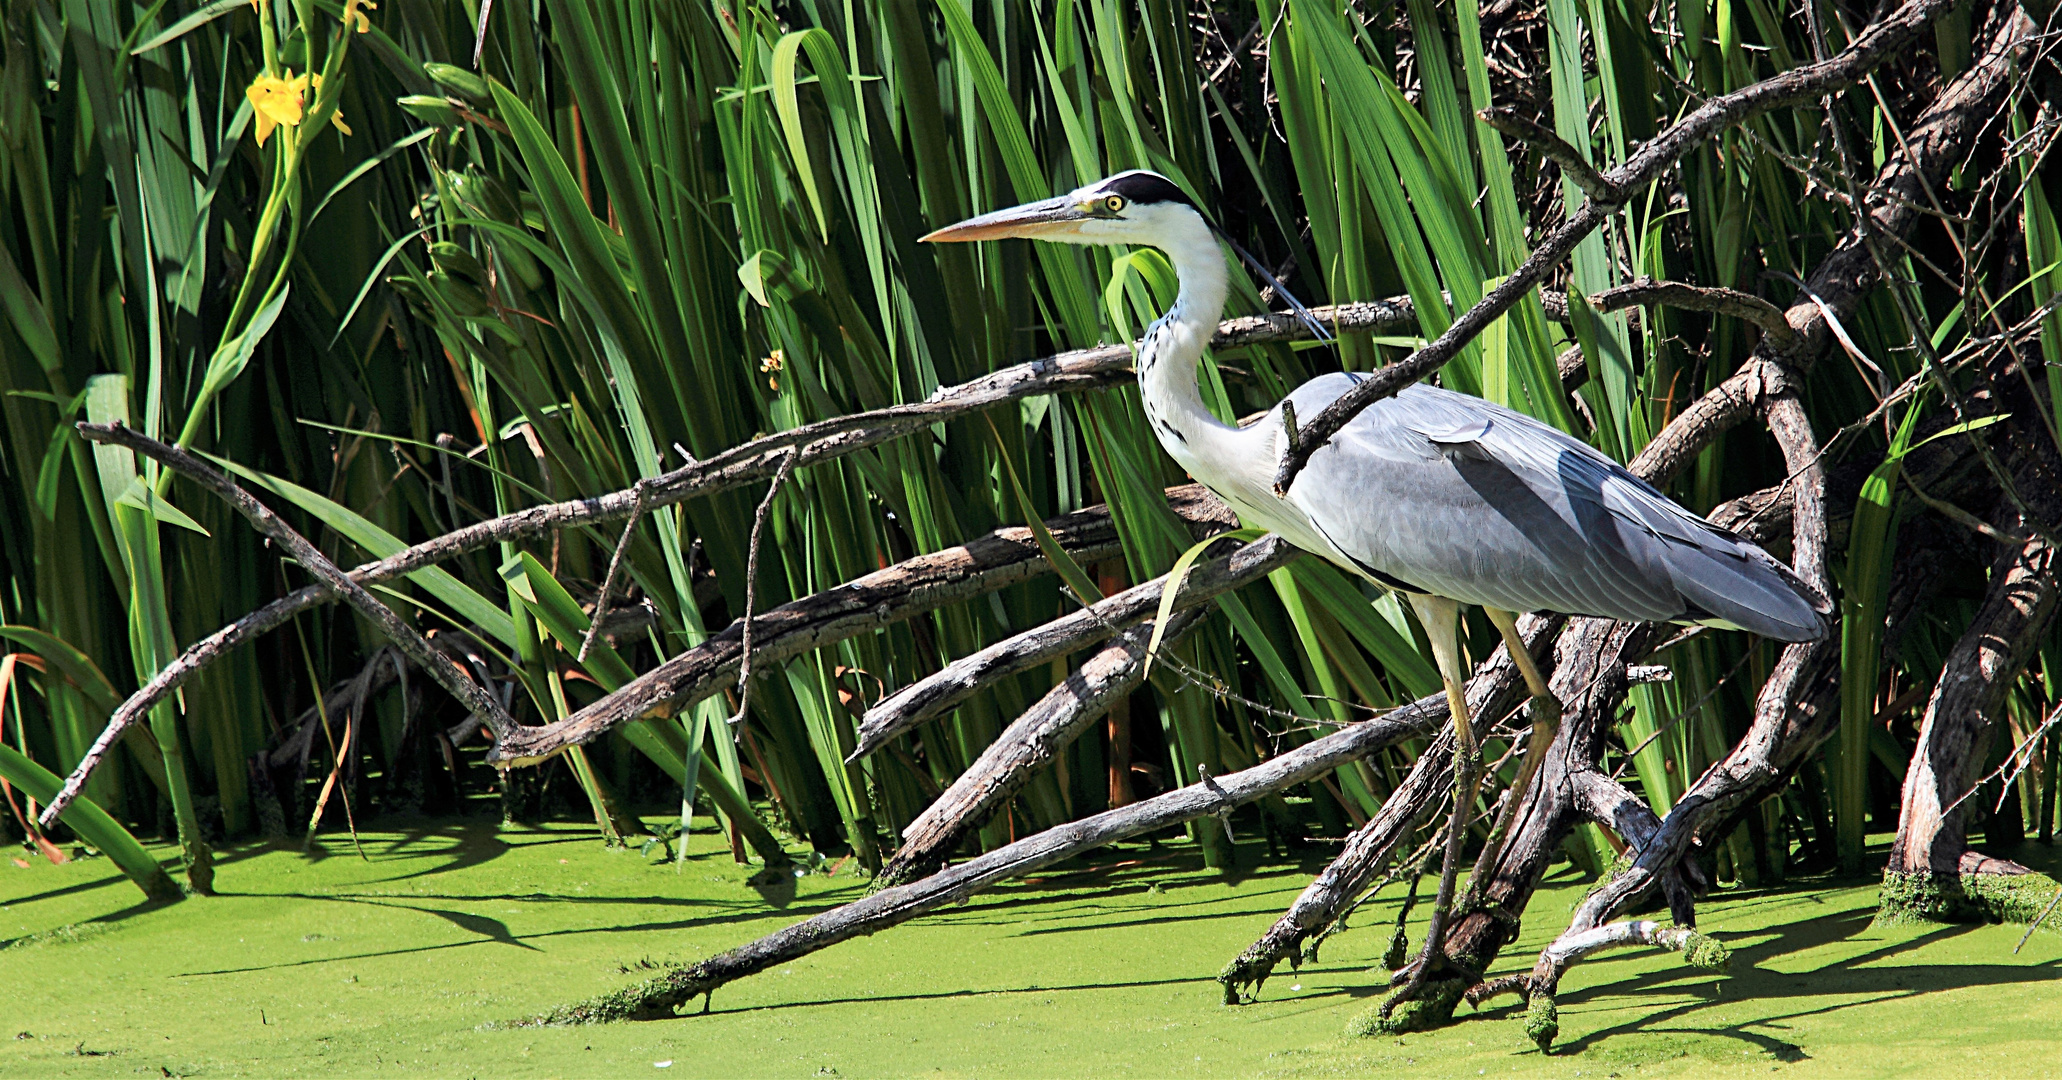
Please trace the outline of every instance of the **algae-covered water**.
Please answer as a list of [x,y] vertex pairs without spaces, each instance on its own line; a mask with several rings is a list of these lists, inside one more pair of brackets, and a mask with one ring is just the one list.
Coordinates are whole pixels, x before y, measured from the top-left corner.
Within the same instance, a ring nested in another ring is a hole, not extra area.
[[[141,1075],[736,1076],[1285,1076],[1420,1073],[1430,1076],[1912,1075],[1970,1077],[2062,1074],[2062,937],[2040,933],[2014,956],[2022,927],[1871,927],[1872,883],[1802,884],[1782,892],[1721,892],[1701,907],[1700,924],[1737,950],[1732,975],[1714,979],[1653,951],[1612,954],[1572,971],[1560,995],[1561,1044],[1546,1058],[1524,1039],[1514,998],[1435,1033],[1380,1039],[1345,1038],[1347,1021],[1377,1001],[1394,898],[1378,898],[1302,972],[1280,971],[1253,1006],[1225,1007],[1213,974],[1282,911],[1322,860],[1227,877],[1202,868],[1185,848],[1129,846],[1098,854],[1098,864],[1003,887],[959,907],[719,989],[709,1015],[588,1028],[512,1029],[492,1024],[620,986],[640,963],[694,960],[861,894],[850,868],[803,877],[784,909],[762,899],[711,836],[698,835],[683,870],[602,848],[588,829],[501,829],[480,819],[378,823],[363,834],[364,860],[344,837],[324,836],[314,853],[255,845],[222,854],[215,896],[151,909],[107,861],[0,863],[0,1075],[133,1077]],[[1584,885],[1566,868],[1550,879],[1496,970],[1518,971],[1561,926]],[[2017,854],[2052,866],[2044,848]]]

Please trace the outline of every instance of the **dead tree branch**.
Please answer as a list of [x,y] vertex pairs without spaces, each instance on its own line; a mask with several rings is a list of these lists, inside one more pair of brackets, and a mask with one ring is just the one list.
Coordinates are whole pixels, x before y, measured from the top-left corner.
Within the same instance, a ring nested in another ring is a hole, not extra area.
[[[985,749],[979,758],[903,830],[903,843],[874,880],[877,887],[900,885],[937,871],[964,837],[982,825],[1055,756],[1143,680],[1145,655],[1153,624],[1146,622],[1120,635],[1029,708]],[[1161,645],[1164,649],[1180,639],[1205,616],[1203,609],[1192,607],[1171,616]]]
[[[1596,928],[1650,890],[1683,859],[1701,828],[1759,794],[1775,775],[1783,777],[1837,725],[1837,711],[1818,700],[1811,688],[1825,686],[1824,668],[1837,660],[1836,641],[1829,637],[1787,646],[1758,696],[1755,717],[1747,737],[1723,760],[1711,767],[1678,801],[1632,866],[1595,891],[1579,907],[1564,938]],[[1768,421],[1793,475],[1793,566],[1801,579],[1822,591],[1826,590],[1823,479],[1817,444],[1803,407],[1795,396],[1787,393],[1769,402]],[[1543,956],[1533,975],[1535,992],[1552,993],[1559,973]],[[1805,737],[1803,732],[1824,729],[1817,739]]]
[[[1881,275],[1866,234],[1901,237],[1918,221],[1918,194],[1957,164],[1986,120],[1990,104],[2010,86],[2016,58],[2033,37],[2033,25],[2019,12],[2006,19],[1981,58],[1946,87],[1915,124],[1905,142],[1908,151],[1886,162],[1865,199],[1869,221],[1858,225],[1810,277],[1803,297],[1786,315],[1807,346],[1786,361],[1802,367],[1824,352],[1831,333],[1827,312],[1844,318]],[[1783,782],[1837,725],[1830,680],[1823,676],[1834,649],[1823,642],[1787,648],[1760,695],[1748,736],[1684,794],[1631,867],[1591,895],[1577,911],[1569,930],[1576,934],[1601,924],[1653,888],[1664,869],[1682,861],[1696,836]],[[1822,482],[1802,482],[1818,465],[1815,440],[1790,387],[1793,377],[1781,361],[1758,352],[1739,372],[1684,412],[1635,459],[1632,468],[1646,476],[1662,475],[1690,459],[1720,431],[1744,419],[1761,402],[1793,475],[1795,568],[1807,581],[1824,582],[1825,526]]]
[[1746,321],[1760,328],[1778,352],[1788,354],[1804,341],[1790,325],[1781,309],[1757,296],[1729,288],[1697,286],[1681,282],[1643,278],[1590,296],[1590,303],[1601,312],[1610,312],[1629,307],[1659,305],[1724,315]]
[[[1656,180],[1683,155],[1719,131],[1777,108],[1803,104],[1860,80],[1918,36],[1932,19],[1949,8],[1949,0],[1909,0],[1861,32],[1840,54],[1822,62],[1800,66],[1734,92],[1714,97],[1631,154],[1625,162],[1600,177],[1621,199]],[[1363,409],[1436,371],[1549,274],[1581,241],[1613,215],[1621,202],[1589,198],[1543,240],[1522,264],[1434,340],[1405,359],[1381,369],[1349,390],[1308,421],[1279,465],[1275,481],[1276,493],[1285,494],[1307,460]]]
[[[1881,271],[1866,236],[1901,238],[1909,234],[1923,216],[1924,190],[1940,187],[1950,171],[1963,160],[1978,133],[1992,118],[1992,106],[2011,86],[2019,57],[2033,39],[2034,25],[2022,14],[2009,19],[1980,58],[1942,90],[1907,133],[1904,150],[1886,161],[1862,199],[1868,222],[1858,222],[1808,278],[1784,316],[1803,341],[1799,348],[1780,358],[1758,351],[1729,378],[1691,404],[1645,447],[1628,468],[1655,483],[1673,476],[1726,431],[1755,415],[1760,402],[1806,372],[1834,341],[1829,313],[1844,321],[1857,311],[1863,298],[1881,282]],[[1783,369],[1785,362],[1795,368],[1795,376]]]
[[[858,744],[848,761],[869,755],[891,739],[939,715],[999,678],[1022,671],[1113,636],[1124,626],[1152,615],[1160,605],[1166,581],[1164,576],[1130,588],[1085,609],[1051,621],[956,660],[934,674],[902,688],[867,710],[859,728]],[[1175,610],[1184,610],[1252,582],[1303,554],[1278,537],[1268,536],[1194,567],[1176,595]]]
[[1408,738],[1425,734],[1448,717],[1444,694],[1426,697],[1378,718],[1354,724],[1247,769],[1040,832],[910,884],[892,887],[823,913],[718,956],[661,975],[604,997],[559,1009],[528,1023],[557,1024],[667,1018],[684,1004],[732,981],[854,937],[875,933],[968,897],[999,881],[1036,870],[1095,848],[1231,809],[1314,778]]
[[[797,468],[832,460],[910,435],[935,424],[1032,397],[1097,389],[1120,384],[1131,377],[1132,346],[1112,345],[1070,351],[1017,364],[960,384],[938,388],[925,402],[851,414],[768,435],[609,494],[528,508],[452,531],[349,571],[349,579],[363,587],[390,581],[484,547],[549,535],[556,531],[634,518],[648,510],[770,479],[793,449]],[[125,714],[143,715],[214,661],[310,609],[342,598],[327,582],[301,587],[195,642],[145,684],[121,708]],[[1336,329],[1379,332],[1416,326],[1416,311],[1407,297],[1312,309],[1318,322]],[[1221,321],[1212,347],[1222,350],[1312,338],[1313,331],[1294,315],[1265,314]]]
[[[773,663],[1046,573],[1051,570],[1028,528],[1002,529],[957,548],[911,559],[839,586],[777,607],[752,619],[754,663]],[[669,717],[725,687],[742,657],[743,623],[737,622],[562,721],[519,729],[489,751],[489,760],[506,766],[534,764],[572,745],[584,743],[621,724],[646,717]],[[1106,557],[1119,549],[1106,509],[1094,508],[1048,522],[1055,539],[1079,561]],[[1169,490],[1170,505],[1200,539],[1232,527],[1230,508],[1197,484]],[[1089,544],[1083,530],[1101,543]]]
[[[466,675],[451,659],[432,647],[417,631],[326,558],[296,530],[212,466],[182,448],[168,445],[120,424],[106,425],[80,422],[77,429],[89,440],[121,446],[154,459],[217,495],[248,520],[256,530],[285,549],[295,561],[339,595],[467,707],[473,716],[502,739],[515,732],[516,723],[490,691]],[[50,827],[77,795],[105,753],[133,722],[147,714],[148,708],[133,708],[133,696],[114,715],[42,815],[43,826]]]
[[[1269,930],[1218,975],[1228,1005],[1250,1000],[1281,960],[1300,966],[1304,942],[1333,925],[1369,886],[1426,813],[1452,788],[1453,733],[1446,729],[1421,755],[1378,813],[1348,839],[1344,850],[1302,893]],[[1478,737],[1486,736],[1500,719],[1522,701],[1525,683],[1501,645],[1476,671],[1465,689]],[[1554,658],[1547,651],[1566,619],[1558,616],[1522,616],[1520,628],[1542,671],[1551,675]]]
[[1580,150],[1563,140],[1552,130],[1508,107],[1493,106],[1478,111],[1477,116],[1494,129],[1532,147],[1561,168],[1563,172],[1589,199],[1602,204],[1615,205],[1623,202],[1629,196],[1613,182],[1602,175]]

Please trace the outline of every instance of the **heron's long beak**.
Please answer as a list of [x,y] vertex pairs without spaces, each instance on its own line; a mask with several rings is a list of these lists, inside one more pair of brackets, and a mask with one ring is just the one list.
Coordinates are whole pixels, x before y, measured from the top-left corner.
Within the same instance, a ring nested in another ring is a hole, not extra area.
[[1016,237],[1052,239],[1075,234],[1083,223],[1094,218],[1064,196],[997,211],[936,230],[920,238],[922,242],[968,242]]

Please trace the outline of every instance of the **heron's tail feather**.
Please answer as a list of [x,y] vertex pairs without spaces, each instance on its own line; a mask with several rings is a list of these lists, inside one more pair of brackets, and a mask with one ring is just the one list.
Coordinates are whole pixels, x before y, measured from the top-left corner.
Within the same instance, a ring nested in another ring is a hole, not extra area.
[[1677,590],[1692,609],[1692,614],[1780,641],[1791,642],[1817,641],[1831,631],[1832,603],[1793,570],[1747,541],[1736,541],[1678,549],[1670,561],[1670,572]]

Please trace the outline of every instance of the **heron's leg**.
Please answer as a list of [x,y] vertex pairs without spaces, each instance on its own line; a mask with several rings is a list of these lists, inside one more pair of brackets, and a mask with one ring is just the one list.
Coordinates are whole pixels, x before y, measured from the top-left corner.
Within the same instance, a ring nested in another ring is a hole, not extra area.
[[1527,792],[1556,734],[1560,720],[1560,706],[1536,665],[1517,627],[1515,613],[1485,606],[1484,613],[1499,629],[1511,658],[1523,676],[1532,695],[1531,708],[1532,725],[1528,749],[1510,788],[1510,794],[1480,854],[1470,881],[1470,903],[1478,900],[1482,889],[1493,874],[1496,861],[1516,815],[1519,803]]
[[1516,613],[1486,606],[1482,610],[1499,631],[1510,655],[1525,681],[1532,696],[1551,698],[1551,692],[1547,681],[1538,668],[1516,625]]
[[1381,1014],[1385,1019],[1397,1005],[1414,997],[1432,973],[1451,966],[1444,954],[1443,940],[1450,917],[1470,809],[1474,800],[1480,767],[1480,751],[1471,726],[1464,690],[1465,671],[1460,656],[1457,637],[1459,604],[1450,599],[1416,594],[1406,594],[1425,629],[1446,690],[1455,736],[1454,765],[1454,801],[1448,828],[1440,884],[1430,917],[1420,957],[1410,966],[1404,985],[1384,1003]]

